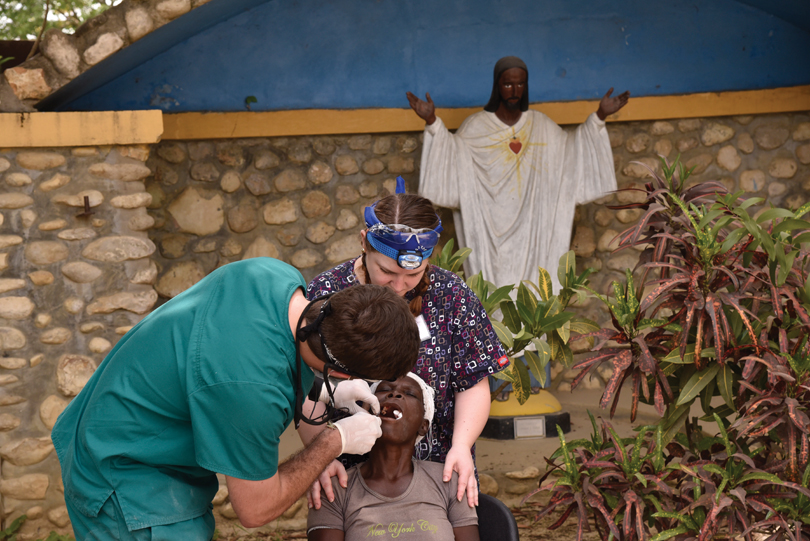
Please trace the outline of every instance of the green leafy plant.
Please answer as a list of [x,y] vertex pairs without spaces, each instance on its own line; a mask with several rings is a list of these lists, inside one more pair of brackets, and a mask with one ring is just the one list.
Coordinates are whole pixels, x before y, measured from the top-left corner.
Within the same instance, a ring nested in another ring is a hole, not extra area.
[[454,251],[454,239],[449,239],[441,249],[431,258],[430,263],[444,269],[452,272],[464,279],[464,273],[462,269],[463,264],[472,252],[471,248],[464,248]]
[[493,399],[511,382],[519,404],[525,403],[531,392],[529,372],[542,384],[546,384],[546,367],[551,361],[559,362],[569,368],[573,362],[573,354],[569,345],[572,333],[576,335],[591,332],[599,328],[594,322],[566,310],[575,297],[584,295],[591,269],[587,269],[578,276],[575,272],[575,254],[571,251],[561,256],[558,274],[562,287],[557,296],[553,292],[550,274],[544,268],[539,268],[539,280],[537,284],[525,280],[518,285],[514,301],[510,296],[515,289],[513,285],[498,287],[482,278],[481,273],[468,279],[467,283],[482,303],[499,338],[511,360],[508,367],[494,376],[503,382],[492,394]]
[[[623,282],[614,282],[608,295],[592,291],[610,311],[612,327],[583,334],[597,340],[591,352],[572,366],[580,371],[573,386],[602,364],[608,363],[613,371],[599,404],[613,416],[622,387],[628,382],[633,394],[630,416],[634,419],[640,402],[652,405],[661,417],[657,425],[643,428],[635,440],[620,440],[605,422],[590,440],[562,443],[561,452],[552,458],[551,473],[564,469],[561,481],[539,487],[553,496],[539,514],[563,513],[555,525],[563,524],[576,506],[580,525],[593,522],[604,541],[731,538],[800,539],[810,535],[810,321],[809,222],[805,219],[810,203],[798,209],[764,208],[754,212],[761,198],[744,199],[742,192],[730,194],[719,183],[687,184],[691,172],[676,160],[672,165],[662,160],[662,175],[650,170],[653,180],[644,187],[645,201],[615,208],[638,208],[644,211],[638,223],[619,235],[619,249],[641,248],[639,266],[627,272]],[[704,417],[689,419],[690,409],[698,403]],[[706,427],[715,425],[714,436]]]

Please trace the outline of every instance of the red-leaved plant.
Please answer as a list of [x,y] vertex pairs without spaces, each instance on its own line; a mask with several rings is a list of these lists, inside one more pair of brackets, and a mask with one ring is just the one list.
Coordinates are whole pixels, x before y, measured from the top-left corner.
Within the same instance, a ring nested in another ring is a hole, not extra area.
[[[646,201],[617,208],[639,208],[645,210],[638,223],[619,236],[619,250],[644,247],[635,273],[627,270],[625,283],[612,283],[612,295],[597,295],[609,308],[613,327],[582,335],[598,340],[591,352],[572,367],[579,370],[574,387],[601,364],[610,363],[613,372],[599,404],[614,414],[621,390],[628,382],[632,393],[631,419],[635,420],[639,403],[651,404],[662,418],[657,425],[642,428],[633,440],[621,440],[604,420],[590,441],[566,442],[560,433],[562,448],[549,462],[554,481],[541,485],[538,491],[551,491],[551,501],[540,510],[540,516],[559,510],[562,514],[552,527],[560,526],[575,510],[579,521],[578,539],[592,521],[603,540],[707,539],[721,537],[798,540],[810,535],[810,416],[810,282],[808,274],[810,223],[802,218],[810,209],[810,202],[797,210],[767,207],[752,215],[748,210],[764,201],[759,198],[743,199],[741,191],[730,195],[720,183],[686,184],[691,172],[676,160],[671,166],[663,159],[662,176],[650,169],[653,180],[645,186]],[[697,400],[703,408],[703,426],[715,426],[716,436],[708,435],[688,413]]]

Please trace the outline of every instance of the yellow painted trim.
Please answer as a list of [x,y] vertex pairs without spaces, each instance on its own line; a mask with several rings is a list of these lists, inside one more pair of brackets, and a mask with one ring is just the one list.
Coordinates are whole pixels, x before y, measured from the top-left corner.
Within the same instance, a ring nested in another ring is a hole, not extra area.
[[[164,114],[164,139],[179,140],[314,135],[422,131],[425,124],[409,109],[388,109],[331,110],[303,110],[259,112],[201,113],[184,113]],[[805,111],[810,110],[810,85],[775,89],[632,98],[626,107],[608,121],[633,121]],[[598,101],[592,101],[534,103],[531,108],[541,111],[560,125],[582,123],[598,107]],[[482,109],[476,108],[438,109],[437,113],[449,129],[457,129],[465,118]]]
[[65,147],[119,144],[148,144],[160,141],[163,130],[163,113],[158,110],[140,111],[63,112],[59,113],[42,112],[24,113],[0,113],[0,147]]

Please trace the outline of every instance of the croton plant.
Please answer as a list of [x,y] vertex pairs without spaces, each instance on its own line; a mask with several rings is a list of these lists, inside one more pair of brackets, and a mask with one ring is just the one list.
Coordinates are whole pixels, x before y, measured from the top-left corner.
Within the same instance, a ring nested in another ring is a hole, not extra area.
[[[729,192],[719,183],[688,184],[690,172],[677,160],[671,165],[662,159],[662,175],[650,169],[652,180],[644,186],[645,201],[614,208],[636,208],[644,210],[637,224],[619,235],[619,250],[643,248],[637,268],[627,271],[624,283],[614,282],[607,296],[593,291],[608,307],[613,327],[583,333],[597,341],[591,351],[572,366],[580,371],[574,385],[602,364],[613,369],[600,403],[613,417],[621,391],[632,393],[631,419],[635,420],[639,403],[650,404],[661,418],[657,424],[640,428],[635,438],[621,439],[606,420],[594,422],[591,440],[566,441],[560,432],[561,447],[549,460],[549,469],[535,492],[551,493],[549,502],[540,506],[539,516],[560,513],[550,528],[558,527],[571,517],[579,521],[577,539],[593,526],[604,540],[743,538],[747,540],[810,539],[810,340],[810,281],[808,275],[810,223],[803,218],[810,209],[810,202],[798,209],[762,208],[763,200]],[[689,416],[696,401],[704,414],[699,418]]]

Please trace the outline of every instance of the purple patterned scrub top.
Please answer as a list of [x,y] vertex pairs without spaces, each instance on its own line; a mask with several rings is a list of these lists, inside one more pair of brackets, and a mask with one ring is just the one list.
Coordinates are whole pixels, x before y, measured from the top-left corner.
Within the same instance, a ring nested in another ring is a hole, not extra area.
[[[419,357],[414,371],[436,390],[436,412],[432,424],[432,442],[424,438],[415,452],[419,458],[443,463],[452,443],[455,407],[455,394],[467,390],[489,375],[502,370],[508,363],[508,359],[481,303],[464,281],[452,272],[430,265],[430,286],[423,296],[422,313],[432,338],[422,341]],[[328,293],[339,291],[359,283],[354,272],[355,258],[317,276],[309,285],[307,295],[309,299]],[[344,464],[351,465],[360,460],[343,460]],[[405,297],[409,302],[413,297],[412,290]],[[474,445],[472,453],[475,460]]]

